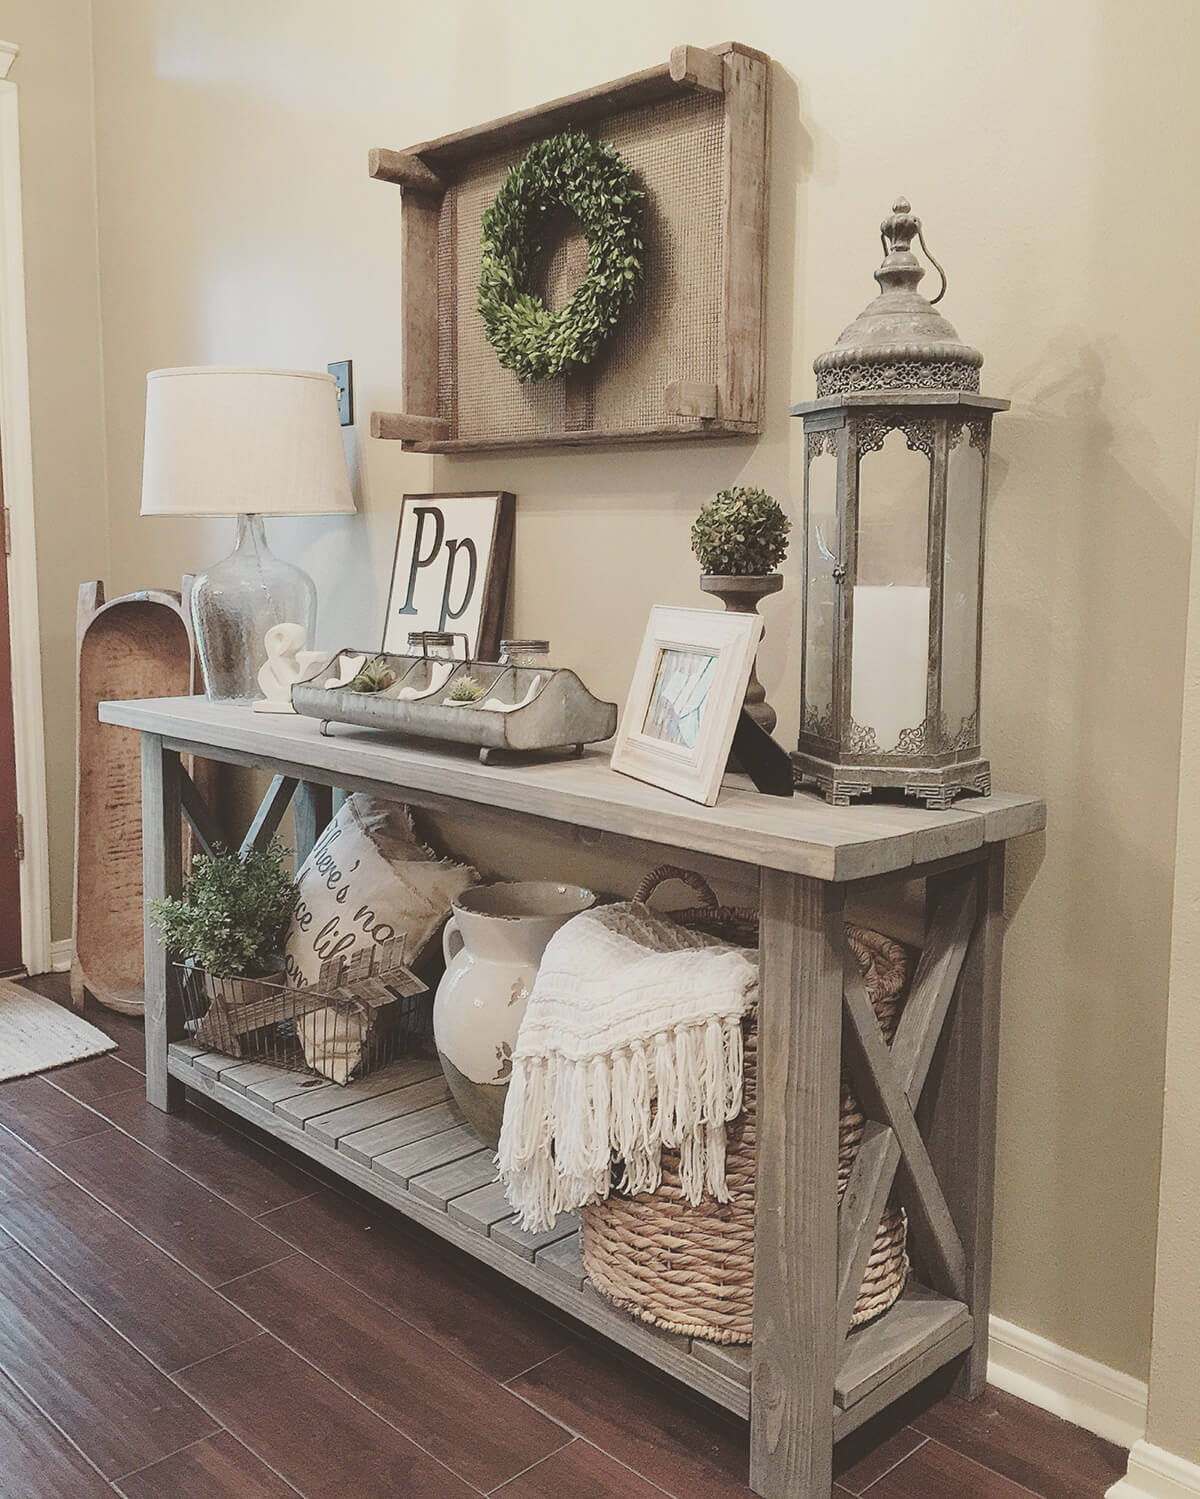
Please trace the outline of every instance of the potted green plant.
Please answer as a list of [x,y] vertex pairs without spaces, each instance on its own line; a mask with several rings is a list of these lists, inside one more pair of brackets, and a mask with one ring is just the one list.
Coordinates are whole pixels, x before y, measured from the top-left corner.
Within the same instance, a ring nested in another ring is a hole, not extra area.
[[[736,486],[722,491],[701,509],[691,530],[692,548],[702,567],[701,590],[719,596],[729,612],[756,613],[761,599],[780,590],[784,582],[777,565],[786,557],[791,523],[776,500],[756,486]],[[756,666],[752,670],[744,704],[746,710],[767,733],[773,732],[778,717],[765,699],[765,691],[757,677]]]
[[274,841],[268,848],[249,852],[244,857],[226,850],[196,856],[180,897],[152,900],[150,914],[168,949],[185,962],[209,999],[234,1007],[263,1001],[283,980],[283,954],[288,926],[299,896],[285,861],[290,851]]

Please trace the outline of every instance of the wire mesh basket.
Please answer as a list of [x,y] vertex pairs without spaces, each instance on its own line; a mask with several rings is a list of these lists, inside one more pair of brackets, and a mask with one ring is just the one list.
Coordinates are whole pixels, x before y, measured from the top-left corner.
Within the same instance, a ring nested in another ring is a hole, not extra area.
[[295,1071],[307,1071],[341,1084],[362,1077],[417,1048],[433,1034],[427,987],[403,962],[404,946],[399,940],[326,961],[315,985],[290,987],[283,974],[261,978],[231,978],[214,975],[191,963],[179,966],[187,1040],[222,1054]]

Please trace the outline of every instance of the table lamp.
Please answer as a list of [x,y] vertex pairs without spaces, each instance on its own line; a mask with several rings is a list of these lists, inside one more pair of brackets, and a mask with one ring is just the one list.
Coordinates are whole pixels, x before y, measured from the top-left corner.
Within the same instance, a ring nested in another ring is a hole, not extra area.
[[196,578],[191,595],[192,623],[207,696],[213,700],[250,701],[259,697],[258,672],[266,660],[264,636],[275,625],[293,623],[303,627],[311,643],[315,626],[316,592],[312,579],[299,568],[274,556],[267,545],[263,516],[349,514],[355,509],[343,450],[334,378],[324,373],[244,368],[199,367],[156,370],[148,374],[141,515],[237,517],[235,551]]

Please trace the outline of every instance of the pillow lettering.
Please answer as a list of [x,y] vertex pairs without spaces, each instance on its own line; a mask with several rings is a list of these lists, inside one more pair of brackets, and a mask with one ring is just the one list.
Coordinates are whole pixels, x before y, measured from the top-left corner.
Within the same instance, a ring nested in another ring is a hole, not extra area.
[[290,984],[301,988],[317,982],[324,961],[350,955],[364,945],[381,945],[398,937],[405,940],[405,961],[412,965],[449,915],[451,900],[480,878],[474,868],[439,859],[416,839],[407,807],[355,792],[324,831],[297,875],[299,898],[286,944],[286,968]]

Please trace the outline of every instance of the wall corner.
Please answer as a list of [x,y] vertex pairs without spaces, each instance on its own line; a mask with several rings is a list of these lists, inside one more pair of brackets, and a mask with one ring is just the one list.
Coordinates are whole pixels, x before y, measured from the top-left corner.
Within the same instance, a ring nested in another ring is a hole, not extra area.
[[1200,1466],[1178,1457],[1146,1441],[1139,1441],[1131,1451],[1127,1475],[1107,1491],[1106,1499],[1200,1499]]

